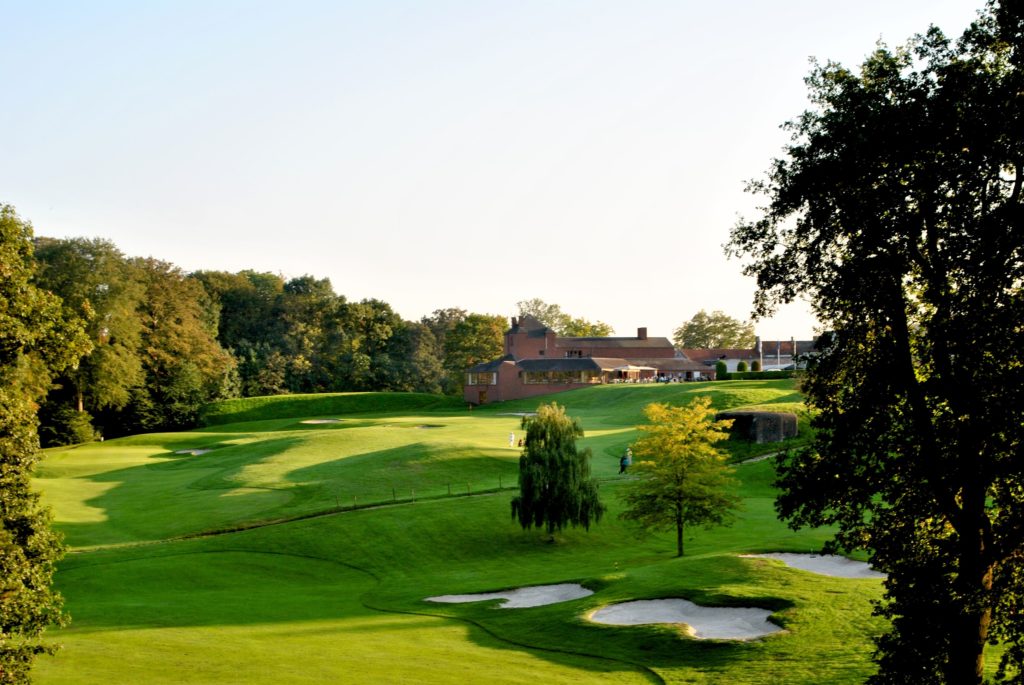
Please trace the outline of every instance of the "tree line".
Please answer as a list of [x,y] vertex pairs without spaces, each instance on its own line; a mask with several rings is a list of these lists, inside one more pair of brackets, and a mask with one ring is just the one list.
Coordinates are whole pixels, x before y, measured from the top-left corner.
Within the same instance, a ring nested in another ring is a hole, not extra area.
[[[236,272],[205,270],[188,273],[163,260],[125,256],[112,242],[103,239],[35,237],[33,242],[34,285],[61,298],[63,315],[82,324],[89,343],[76,362],[58,374],[39,403],[40,435],[43,446],[70,444],[145,431],[172,430],[193,426],[202,405],[218,399],[278,394],[359,391],[399,391],[454,394],[461,392],[465,368],[501,356],[507,322],[504,316],[472,312],[456,307],[438,309],[417,321],[405,320],[381,299],[350,300],[334,291],[329,279],[305,275],[293,278],[251,270]],[[517,303],[520,314],[532,314],[562,335],[610,335],[611,326],[568,315],[558,306],[536,298]],[[5,205],[10,218],[30,232],[31,226]]]

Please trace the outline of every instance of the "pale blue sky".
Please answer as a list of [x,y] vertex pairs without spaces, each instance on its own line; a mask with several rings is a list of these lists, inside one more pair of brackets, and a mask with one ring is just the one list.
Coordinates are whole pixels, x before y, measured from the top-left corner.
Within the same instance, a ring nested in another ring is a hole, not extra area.
[[[336,291],[350,299],[381,298],[410,320],[447,306],[510,316],[517,301],[539,297],[577,316],[609,322],[624,336],[641,326],[665,337],[701,308],[746,317],[755,286],[720,249],[739,214],[753,215],[754,200],[743,193],[744,180],[760,176],[786,140],[778,126],[804,109],[809,56],[857,65],[880,38],[895,46],[933,22],[955,37],[974,17],[981,0],[867,0],[860,2],[519,1],[493,2],[0,2],[0,201],[13,204],[39,235],[106,237],[131,256],[155,256],[187,269],[246,269],[330,278]],[[756,326],[765,338],[809,337],[814,322],[796,306]]]

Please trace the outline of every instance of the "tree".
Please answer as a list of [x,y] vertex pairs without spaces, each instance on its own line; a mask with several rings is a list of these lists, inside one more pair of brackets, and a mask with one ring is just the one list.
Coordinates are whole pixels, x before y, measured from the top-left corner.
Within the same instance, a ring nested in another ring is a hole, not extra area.
[[135,390],[129,412],[132,428],[148,430],[189,427],[194,424],[200,407],[208,401],[223,397],[223,391],[235,361],[216,341],[216,323],[207,315],[211,308],[204,302],[206,291],[199,281],[188,277],[175,266],[152,258],[131,260],[146,294],[137,311],[142,328],[141,347],[146,380],[144,386]]
[[718,310],[709,314],[701,309],[693,318],[675,330],[673,339],[677,347],[685,349],[738,348],[752,348],[755,342],[753,323],[745,323],[733,318]]
[[56,296],[33,285],[34,264],[31,226],[20,219],[10,205],[0,205],[0,681],[25,684],[35,655],[54,651],[39,639],[47,625],[63,622],[62,599],[51,587],[55,563],[63,553],[60,538],[49,529],[49,511],[39,508],[39,497],[30,487],[30,474],[37,459],[36,400],[42,397],[49,385],[51,375],[73,366],[91,347],[82,322],[69,316]]
[[1024,641],[1024,463],[1019,456],[1024,439],[1024,364],[1019,359],[1024,340],[1024,209],[1021,204],[1024,175],[1024,23],[1018,6],[991,4],[955,44],[934,27],[899,51],[880,46],[856,73],[837,64],[816,65],[807,81],[814,108],[787,125],[793,137],[784,159],[774,161],[766,178],[749,186],[769,199],[763,216],[734,227],[728,250],[749,260],[744,273],[758,277],[755,314],[767,315],[779,304],[806,296],[829,335],[819,342],[819,354],[809,361],[803,388],[816,413],[814,447],[779,459],[779,513],[794,526],[836,525],[832,547],[868,549],[873,564],[889,574],[878,613],[891,619],[891,627],[877,642],[878,682],[981,683],[986,642],[1005,644],[1001,669],[1023,673]]
[[715,421],[710,398],[702,397],[683,407],[672,407],[664,403],[651,403],[643,409],[648,423],[637,428],[646,435],[633,444],[633,453],[636,460],[634,470],[640,477],[626,486],[624,498],[627,508],[619,517],[635,522],[644,530],[676,530],[677,557],[684,555],[684,529],[687,524],[708,527],[730,524],[735,509],[739,507],[740,499],[728,491],[737,483],[729,475],[733,470],[725,464],[726,455],[715,447],[715,443],[727,439],[731,421]]
[[529,300],[517,302],[517,308],[520,316],[527,315],[532,316],[560,336],[567,337],[605,337],[612,334],[613,328],[608,324],[599,321],[594,323],[582,318],[575,318],[562,311],[558,304],[549,304],[538,298],[534,298]]
[[517,520],[524,529],[545,527],[549,535],[568,526],[582,526],[588,530],[592,522],[599,522],[605,510],[599,499],[597,481],[590,476],[590,450],[577,451],[576,438],[583,437],[583,430],[577,419],[567,416],[563,407],[552,403],[539,406],[536,417],[524,417],[521,424],[525,430],[524,449],[519,462],[519,494],[511,502],[512,517]]
[[491,315],[469,314],[448,332],[445,342],[445,370],[449,378],[460,379],[457,387],[461,388],[461,382],[467,369],[475,364],[492,360],[500,356],[503,350],[503,339],[506,323],[504,317]]
[[66,369],[59,382],[61,388],[51,394],[50,403],[72,402],[79,412],[122,408],[129,402],[133,389],[141,385],[144,379],[140,349],[141,324],[136,312],[143,298],[143,289],[137,274],[122,253],[110,241],[78,238],[62,240],[39,238],[36,242],[35,256],[38,263],[37,282],[44,288],[58,295],[68,310],[85,321],[93,349],[76,367]]
[[[423,350],[424,360],[432,355],[436,360],[436,364],[440,367],[439,380],[441,392],[448,394],[456,394],[461,392],[463,385],[465,368],[461,368],[454,371],[448,369],[445,363],[447,338],[448,334],[454,329],[456,325],[464,320],[468,314],[465,310],[457,308],[436,309],[428,316],[422,318],[421,323],[427,327],[432,334],[434,341],[433,351]],[[425,362],[431,367],[433,362]]]

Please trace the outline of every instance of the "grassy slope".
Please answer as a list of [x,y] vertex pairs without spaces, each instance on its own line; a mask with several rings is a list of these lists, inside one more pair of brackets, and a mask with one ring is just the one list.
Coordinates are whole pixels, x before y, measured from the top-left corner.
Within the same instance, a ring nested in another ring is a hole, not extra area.
[[[381,414],[347,412],[343,423],[309,426],[290,418],[215,427],[189,433],[142,436],[49,453],[39,483],[70,543],[79,549],[64,562],[57,579],[76,622],[58,635],[66,650],[38,665],[38,682],[396,682],[528,682],[793,682],[861,682],[869,671],[867,633],[878,630],[867,603],[881,591],[879,582],[826,579],[761,560],[738,559],[735,552],[818,549],[822,532],[793,533],[774,520],[770,462],[739,466],[746,509],[736,526],[688,535],[687,557],[674,560],[668,535],[638,540],[616,519],[617,461],[648,401],[684,402],[693,393],[710,393],[721,408],[752,404],[789,409],[798,400],[789,381],[594,388],[556,396],[583,423],[611,512],[592,532],[569,531],[553,544],[510,523],[507,492],[359,510],[200,539],[88,550],[91,546],[161,540],[220,527],[332,509],[340,502],[391,499],[391,487],[445,495],[449,481],[476,490],[514,482],[518,450],[507,448],[507,436],[520,419],[504,414],[535,409],[536,400],[482,408]],[[672,627],[614,628],[589,624],[580,616],[611,601],[664,596],[772,608],[789,633],[750,643],[704,642],[681,638]],[[436,605],[421,601],[427,596],[572,580],[583,582],[598,593],[575,602],[523,610],[495,610],[490,604]],[[174,450],[215,446],[205,455],[174,455]]]

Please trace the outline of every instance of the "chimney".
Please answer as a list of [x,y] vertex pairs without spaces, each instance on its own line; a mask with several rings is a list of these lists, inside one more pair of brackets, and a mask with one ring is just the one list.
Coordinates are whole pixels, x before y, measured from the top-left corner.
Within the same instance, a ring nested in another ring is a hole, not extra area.
[[648,338],[646,326],[638,328],[637,338],[640,340],[645,340]]
[[517,317],[511,317],[511,327],[515,329],[518,325],[518,321]]

